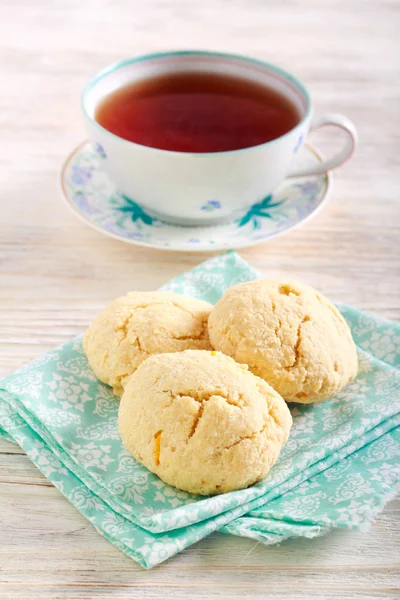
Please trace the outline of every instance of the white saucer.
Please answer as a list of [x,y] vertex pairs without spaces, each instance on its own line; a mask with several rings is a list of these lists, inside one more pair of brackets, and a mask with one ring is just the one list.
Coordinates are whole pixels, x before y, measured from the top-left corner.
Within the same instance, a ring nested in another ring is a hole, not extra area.
[[[101,167],[101,159],[89,142],[85,142],[72,152],[64,164],[61,174],[61,186],[67,203],[73,212],[90,226],[98,231],[116,239],[132,244],[165,250],[198,251],[224,250],[251,246],[271,239],[289,231],[302,224],[318,211],[326,201],[332,177],[328,174],[285,180],[273,195],[257,202],[249,208],[236,214],[231,222],[215,226],[201,227],[189,227],[168,224],[152,217],[136,202],[123,196],[118,190]],[[299,152],[299,162],[320,161],[321,157],[316,149],[309,145]],[[210,205],[209,210],[216,208]]]

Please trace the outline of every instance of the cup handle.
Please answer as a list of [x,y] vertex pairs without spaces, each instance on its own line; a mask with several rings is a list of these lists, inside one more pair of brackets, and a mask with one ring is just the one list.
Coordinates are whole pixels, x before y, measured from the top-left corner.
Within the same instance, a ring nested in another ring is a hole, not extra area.
[[328,125],[332,125],[337,127],[344,131],[346,136],[343,148],[336,154],[332,157],[317,164],[307,165],[300,168],[295,168],[290,171],[287,177],[298,177],[310,175],[317,175],[322,174],[341,165],[350,158],[354,151],[357,143],[357,132],[355,127],[351,121],[346,117],[340,114],[333,113],[329,113],[313,119],[311,125],[310,132],[314,131],[319,128]]

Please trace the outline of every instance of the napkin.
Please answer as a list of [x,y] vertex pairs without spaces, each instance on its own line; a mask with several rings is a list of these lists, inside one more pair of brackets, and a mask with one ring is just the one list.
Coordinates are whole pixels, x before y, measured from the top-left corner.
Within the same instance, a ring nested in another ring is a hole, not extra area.
[[[252,537],[266,543],[273,543],[290,536],[304,535],[310,538],[335,526],[365,526],[392,493],[399,480],[398,430],[400,410],[400,381],[398,348],[400,340],[400,326],[347,307],[339,306],[350,325],[359,349],[360,373],[355,381],[332,400],[315,406],[292,406],[294,424],[290,438],[278,461],[266,478],[250,488],[210,498],[196,497],[168,486],[133,459],[121,445],[117,427],[118,400],[109,388],[94,377],[83,351],[80,337],[40,357],[0,382],[0,425],[2,432],[19,444],[38,467],[104,536],[147,569],[154,566],[215,530]],[[258,277],[257,273],[235,253],[231,252],[212,259],[167,284],[164,289],[215,302],[229,286]],[[374,455],[369,451],[375,444],[381,444]],[[389,448],[385,454],[382,444]]]

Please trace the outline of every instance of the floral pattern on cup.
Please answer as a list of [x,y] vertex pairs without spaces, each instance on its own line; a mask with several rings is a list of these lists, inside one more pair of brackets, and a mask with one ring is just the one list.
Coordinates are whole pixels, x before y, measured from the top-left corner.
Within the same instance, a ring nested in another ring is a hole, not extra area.
[[296,145],[293,150],[293,153],[297,153],[299,150],[303,142],[304,136],[303,138],[303,134],[300,134],[300,135],[296,143]]
[[152,225],[154,220],[150,215],[146,213],[140,205],[129,198],[122,196],[123,203],[119,202],[115,198],[114,202],[117,210],[123,213],[129,214],[133,222],[140,221],[147,225]]
[[260,229],[262,226],[262,219],[266,218],[269,219],[274,219],[274,211],[270,210],[282,205],[282,201],[277,202],[273,202],[273,196],[269,195],[260,202],[253,205],[238,221],[238,226],[242,227],[251,222],[253,229]]
[[103,159],[107,159],[107,155],[103,147],[100,143],[96,143],[95,148],[95,150],[99,156]]
[[220,202],[216,200],[209,200],[209,201],[202,206],[201,205],[201,210],[204,211],[211,212],[217,209],[223,208]]
[[[90,143],[85,143],[71,157],[62,175],[63,187],[68,205],[97,230],[129,243],[164,249],[203,251],[244,247],[271,239],[299,225],[308,218],[323,204],[328,190],[329,178],[327,174],[300,179],[288,179],[275,193],[255,202],[251,207],[237,212],[232,221],[217,225],[197,227],[184,227],[167,223],[151,216],[143,206],[136,201],[121,194],[101,166],[101,152],[98,147],[94,148]],[[223,208],[222,203],[214,198],[207,201],[199,207],[199,213],[218,211]],[[313,152],[304,147],[299,151],[307,158],[314,156]]]

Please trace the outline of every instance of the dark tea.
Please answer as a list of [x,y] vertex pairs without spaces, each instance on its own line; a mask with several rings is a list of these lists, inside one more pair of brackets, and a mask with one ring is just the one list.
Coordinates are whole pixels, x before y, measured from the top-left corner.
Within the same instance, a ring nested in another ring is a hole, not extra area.
[[96,110],[95,119],[107,130],[126,140],[154,148],[182,152],[205,153],[235,150],[251,147],[276,139],[291,130],[301,120],[296,105],[278,91],[247,79],[227,75],[203,72],[185,72],[158,76],[132,83],[118,89],[105,97]]

